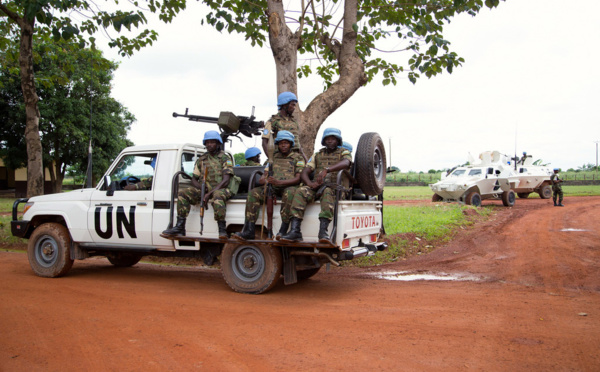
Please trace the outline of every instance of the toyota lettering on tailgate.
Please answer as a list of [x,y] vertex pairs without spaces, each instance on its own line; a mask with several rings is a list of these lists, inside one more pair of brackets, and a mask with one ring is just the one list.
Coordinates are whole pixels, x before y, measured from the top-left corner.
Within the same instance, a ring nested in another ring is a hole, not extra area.
[[351,217],[350,221],[351,223],[351,229],[362,229],[366,228],[379,227],[380,225],[379,221],[376,215],[367,215],[369,216],[365,216]]

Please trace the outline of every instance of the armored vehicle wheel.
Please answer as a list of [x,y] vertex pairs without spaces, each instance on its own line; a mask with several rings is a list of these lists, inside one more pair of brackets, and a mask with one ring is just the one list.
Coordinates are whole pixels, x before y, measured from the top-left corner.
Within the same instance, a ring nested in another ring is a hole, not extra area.
[[529,197],[528,196],[531,194],[529,193],[517,193],[518,197],[521,198],[525,199]]
[[314,268],[302,270],[298,270],[297,273],[297,277],[298,281],[305,280],[315,275],[320,271],[321,267],[316,267],[318,268]]
[[222,263],[222,273],[225,280],[230,287],[236,292],[252,294],[259,294],[267,291],[275,285],[280,277],[282,272],[282,259],[281,252],[276,248],[272,248],[266,245],[257,245],[229,243],[224,246],[221,257]]
[[468,205],[472,205],[476,207],[482,206],[481,205],[481,197],[479,193],[475,191],[473,191],[469,193],[465,199],[465,203]]
[[539,194],[542,199],[548,199],[552,197],[552,189],[550,185],[545,185],[540,189]]
[[110,263],[117,267],[130,267],[136,264],[141,260],[142,256],[137,254],[129,253],[115,252],[117,253],[111,253],[106,256]]
[[435,193],[432,197],[432,202],[438,202],[443,201],[443,199],[440,195],[436,194]]
[[379,195],[383,192],[386,174],[386,158],[385,149],[381,138],[377,133],[369,132],[362,135],[359,140],[355,154],[356,174],[357,181],[361,189],[366,195],[371,196]]
[[57,223],[45,223],[36,228],[30,238],[28,244],[28,257],[30,265],[35,274],[42,277],[59,277],[65,275],[72,267],[73,261],[70,257],[69,248],[71,244],[71,239],[68,231],[65,226]]
[[510,207],[514,206],[516,198],[515,194],[513,190],[509,190],[509,191],[503,193],[502,196],[502,201],[504,206]]

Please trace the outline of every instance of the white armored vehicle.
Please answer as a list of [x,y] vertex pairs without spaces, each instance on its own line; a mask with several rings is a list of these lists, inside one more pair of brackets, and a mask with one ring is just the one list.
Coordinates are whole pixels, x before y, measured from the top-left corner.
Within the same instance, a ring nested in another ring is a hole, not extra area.
[[533,192],[538,193],[542,199],[548,199],[552,197],[552,191],[550,177],[553,172],[551,168],[544,165],[536,165],[531,156],[523,152],[523,157],[516,162],[515,172],[517,173],[518,179],[513,189],[520,198],[526,198]]
[[457,167],[453,169],[440,181],[429,186],[434,193],[432,201],[458,202],[476,206],[480,206],[483,199],[501,199],[505,206],[513,206],[515,202],[515,192],[513,188],[518,181],[518,176],[509,163],[509,158],[497,151],[488,151],[480,154],[477,162],[470,159],[471,165]]

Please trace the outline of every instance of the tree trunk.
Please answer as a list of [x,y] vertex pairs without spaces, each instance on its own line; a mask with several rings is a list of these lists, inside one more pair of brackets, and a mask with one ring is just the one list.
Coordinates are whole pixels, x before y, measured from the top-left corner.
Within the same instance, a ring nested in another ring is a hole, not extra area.
[[42,157],[42,149],[41,140],[39,132],[39,121],[40,115],[38,107],[38,98],[35,85],[33,69],[33,45],[34,19],[28,24],[25,17],[19,21],[21,29],[21,37],[19,61],[21,78],[21,84],[24,98],[26,114],[26,123],[25,136],[28,159],[27,168],[27,198],[43,194],[44,179]]
[[[321,40],[329,45],[337,57],[340,71],[340,78],[325,91],[317,96],[310,102],[305,111],[297,110],[298,119],[300,124],[300,142],[306,155],[310,157],[314,150],[314,145],[317,134],[324,121],[341,106],[362,86],[367,82],[364,65],[356,51],[357,35],[353,28],[357,21],[358,0],[346,0],[344,4],[344,14],[342,44],[332,43],[328,40]],[[300,30],[295,34],[290,31],[284,21],[283,3],[279,0],[268,0],[269,24],[269,39],[275,61],[277,73],[277,92],[290,91],[296,93],[297,87],[297,50],[300,43]],[[302,97],[298,98],[302,103]]]

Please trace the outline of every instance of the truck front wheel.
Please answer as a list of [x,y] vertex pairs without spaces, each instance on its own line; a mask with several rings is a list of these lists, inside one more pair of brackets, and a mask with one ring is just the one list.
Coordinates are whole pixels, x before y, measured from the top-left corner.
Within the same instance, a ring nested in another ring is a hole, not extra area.
[[282,271],[282,257],[279,249],[270,247],[266,245],[257,245],[229,243],[225,245],[221,256],[222,264],[222,273],[225,280],[230,287],[236,292],[252,294],[259,294],[267,291],[274,287],[281,275]]
[[30,238],[28,244],[28,257],[30,265],[35,274],[42,277],[59,277],[65,275],[72,267],[73,261],[70,257],[69,248],[71,244],[71,239],[68,231],[65,226],[57,223],[45,223],[36,228]]

